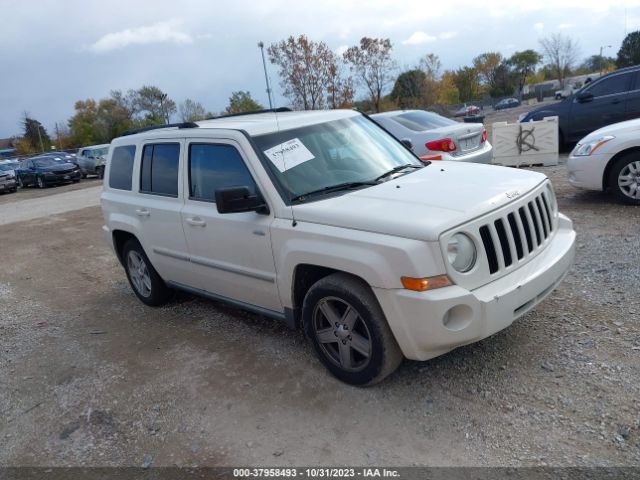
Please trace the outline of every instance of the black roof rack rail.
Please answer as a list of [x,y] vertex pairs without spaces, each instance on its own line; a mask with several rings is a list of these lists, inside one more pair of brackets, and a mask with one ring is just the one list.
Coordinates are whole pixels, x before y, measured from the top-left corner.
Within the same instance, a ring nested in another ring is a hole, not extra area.
[[268,109],[263,109],[254,111],[237,113],[231,114],[223,115],[208,117],[207,120],[210,120],[224,118],[249,115],[267,113],[274,113],[291,112],[292,109],[285,107],[278,107],[280,108]]
[[179,129],[192,128],[198,128],[199,126],[198,124],[191,122],[179,122],[181,123],[163,124],[159,125],[155,125],[133,129],[128,130],[123,133],[122,136],[127,136],[154,130],[175,127]]

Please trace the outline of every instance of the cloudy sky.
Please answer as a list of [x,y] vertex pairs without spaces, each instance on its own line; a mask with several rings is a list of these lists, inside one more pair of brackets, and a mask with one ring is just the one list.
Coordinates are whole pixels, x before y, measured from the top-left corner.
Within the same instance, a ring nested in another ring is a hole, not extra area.
[[[51,133],[55,122],[65,122],[73,113],[74,102],[79,99],[106,97],[111,89],[126,90],[148,84],[157,85],[177,102],[190,98],[200,101],[209,111],[220,112],[226,105],[230,93],[235,90],[249,90],[258,101],[267,104],[258,40],[270,44],[291,35],[305,34],[315,40],[322,40],[339,53],[364,36],[389,37],[394,45],[394,56],[401,67],[413,67],[422,55],[432,52],[439,56],[445,68],[456,68],[470,63],[478,53],[497,50],[507,57],[516,50],[539,47],[539,39],[557,31],[578,39],[583,57],[598,53],[601,46],[612,45],[604,54],[614,57],[626,32],[640,28],[640,0],[538,0],[517,3],[512,0],[477,1],[371,0],[364,1],[330,0],[317,1],[253,0],[218,1],[206,0],[108,0],[39,0],[35,2],[20,0],[0,0],[3,23],[0,27],[0,139],[20,132],[19,122],[24,110],[41,121]],[[283,104],[276,69],[268,66],[278,103]]]

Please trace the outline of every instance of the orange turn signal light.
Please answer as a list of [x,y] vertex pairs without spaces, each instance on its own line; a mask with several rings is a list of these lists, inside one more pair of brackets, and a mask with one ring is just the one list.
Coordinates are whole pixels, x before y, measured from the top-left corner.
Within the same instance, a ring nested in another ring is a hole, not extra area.
[[447,275],[438,275],[438,276],[419,278],[407,277],[405,276],[401,277],[401,282],[405,289],[416,291],[425,291],[444,287],[451,286],[452,282]]
[[418,157],[423,161],[430,161],[434,160],[435,161],[442,160],[442,156],[438,154],[434,154],[436,155],[425,155]]

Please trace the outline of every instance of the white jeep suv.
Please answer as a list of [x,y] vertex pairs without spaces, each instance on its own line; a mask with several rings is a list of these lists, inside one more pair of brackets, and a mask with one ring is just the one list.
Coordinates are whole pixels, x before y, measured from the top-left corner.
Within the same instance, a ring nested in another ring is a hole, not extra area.
[[271,111],[145,130],[115,139],[109,151],[102,202],[105,235],[121,262],[135,294],[148,306],[166,303],[175,288],[235,305],[304,329],[323,364],[339,379],[358,386],[375,383],[394,371],[404,357],[422,361],[486,337],[506,327],[552,292],[570,268],[574,255],[575,234],[570,220],[558,212],[551,184],[543,174],[502,167],[451,162],[422,163],[408,149],[365,116],[350,110],[293,112]]

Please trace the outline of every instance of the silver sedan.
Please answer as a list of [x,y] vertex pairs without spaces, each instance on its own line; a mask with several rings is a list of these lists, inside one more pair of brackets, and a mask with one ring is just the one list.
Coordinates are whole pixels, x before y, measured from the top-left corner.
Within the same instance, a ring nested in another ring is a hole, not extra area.
[[446,160],[482,163],[491,163],[492,157],[492,147],[487,138],[487,133],[483,125],[478,123],[462,123],[441,116],[432,112],[421,110],[399,110],[370,115],[372,119],[405,144],[410,145],[416,155],[426,160]]

